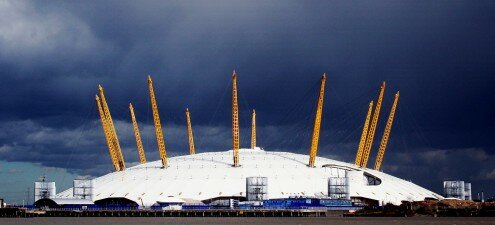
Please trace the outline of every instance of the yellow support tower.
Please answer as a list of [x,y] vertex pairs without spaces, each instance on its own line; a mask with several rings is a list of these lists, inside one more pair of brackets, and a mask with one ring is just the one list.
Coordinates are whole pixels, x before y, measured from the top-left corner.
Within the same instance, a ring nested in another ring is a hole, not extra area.
[[369,104],[369,108],[367,114],[363,128],[363,129],[359,144],[358,149],[355,160],[355,165],[360,166],[361,161],[363,153],[363,150],[365,145],[368,132],[369,128],[369,125],[371,117],[373,106],[373,102],[372,100]]
[[254,149],[256,146],[256,114],[254,109],[253,108],[252,115],[252,121],[251,138],[251,149]]
[[186,110],[186,115],[187,129],[188,135],[189,149],[190,155],[194,155],[195,153],[195,148],[193,136],[192,126],[191,124],[190,113],[187,107]]
[[384,81],[381,86],[381,88],[377,103],[373,114],[373,119],[371,123],[369,132],[368,133],[364,150],[363,155],[360,166],[363,168],[366,168],[370,153],[376,129],[377,124],[379,117],[380,111],[386,84]]
[[160,120],[159,115],[157,104],[153,88],[151,76],[148,76],[148,82],[150,98],[152,108],[155,131],[160,158],[161,159],[163,168],[166,168],[168,165],[167,157],[164,138]]
[[104,90],[100,84],[99,87],[99,91],[102,109],[106,118],[107,124],[110,131],[112,143],[114,145],[115,153],[116,157],[117,157],[120,170],[124,170],[126,168],[125,163],[121,149],[119,141],[110,112],[104,93]]
[[105,116],[103,110],[100,100],[100,99],[97,94],[96,97],[97,107],[98,109],[101,121],[102,127],[105,137],[109,152],[115,171],[120,171],[118,160],[115,154],[115,150],[113,145],[110,131],[108,127],[107,121]]
[[392,126],[394,119],[395,113],[397,106],[399,98],[399,92],[397,92],[390,112],[384,132],[380,145],[377,157],[375,162],[375,166],[374,169],[376,170],[380,170],[381,168],[382,162],[389,138]]
[[129,106],[132,123],[136,141],[137,148],[139,156],[140,162],[142,164],[146,163],[146,159],[144,150],[141,138],[139,129],[136,118],[135,117],[133,105],[130,102]]
[[239,133],[239,124],[238,111],[237,90],[237,76],[235,70],[233,71],[232,80],[232,124],[233,146],[233,153],[234,167],[239,167],[239,150],[240,146]]
[[314,122],[314,125],[310,150],[309,167],[315,167],[315,159],[317,154],[319,137],[322,115],[323,108],[324,92],[326,80],[326,74],[324,73],[321,79],[321,84],[318,101],[316,114]]

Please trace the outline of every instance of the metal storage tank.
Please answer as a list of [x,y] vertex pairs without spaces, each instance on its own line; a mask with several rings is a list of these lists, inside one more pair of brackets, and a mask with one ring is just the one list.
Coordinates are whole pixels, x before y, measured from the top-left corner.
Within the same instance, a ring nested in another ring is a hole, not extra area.
[[350,199],[349,178],[348,180],[347,174],[343,177],[329,177],[328,180],[328,196],[332,199]]
[[456,198],[464,200],[465,198],[465,186],[464,181],[444,181],[444,194],[446,198]]
[[75,179],[73,182],[73,194],[74,198],[83,199],[87,199],[92,200],[93,198],[93,186],[94,188],[93,181],[91,180]]
[[472,200],[472,194],[471,187],[471,183],[466,183],[464,184],[465,186],[464,190],[465,196],[465,200]]
[[36,181],[34,187],[34,200],[35,202],[40,199],[47,198],[54,198],[56,195],[56,187],[55,182],[40,181]]
[[246,180],[246,195],[247,201],[260,201],[268,199],[268,178],[266,177],[247,177]]

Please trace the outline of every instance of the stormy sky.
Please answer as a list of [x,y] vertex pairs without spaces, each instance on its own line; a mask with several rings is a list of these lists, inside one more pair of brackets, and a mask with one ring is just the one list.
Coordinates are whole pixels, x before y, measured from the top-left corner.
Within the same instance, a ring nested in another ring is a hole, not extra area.
[[146,79],[149,73],[153,78],[169,156],[188,154],[184,110],[190,108],[198,152],[227,150],[231,147],[230,106],[231,71],[238,72],[241,133],[241,146],[249,146],[250,110],[256,109],[258,121],[258,145],[270,151],[308,152],[312,124],[320,77],[325,71],[328,75],[319,155],[353,163],[369,101],[376,99],[381,81],[387,81],[387,87],[381,115],[369,165],[373,163],[395,92],[400,91],[400,100],[383,166],[384,171],[442,194],[442,181],[452,179],[472,182],[474,196],[483,190],[488,195],[495,195],[495,146],[495,105],[495,5],[492,1],[143,1],[0,1],[0,129],[0,194],[15,202],[20,202],[36,177],[46,174],[49,178],[57,181],[59,187],[69,186],[72,178],[78,176],[99,176],[112,170],[94,99],[98,83],[104,86],[128,167],[138,161],[128,106],[130,102],[134,104],[148,159],[158,160]]

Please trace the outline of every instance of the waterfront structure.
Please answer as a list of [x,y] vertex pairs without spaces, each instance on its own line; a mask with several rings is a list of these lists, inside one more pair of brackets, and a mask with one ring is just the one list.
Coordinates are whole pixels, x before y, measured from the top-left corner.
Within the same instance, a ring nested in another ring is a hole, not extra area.
[[[99,85],[99,94],[96,98],[103,130],[107,141],[107,148],[116,171],[86,182],[77,182],[80,187],[74,187],[57,194],[55,199],[89,199],[98,205],[109,206],[122,205],[136,207],[150,207],[176,205],[184,206],[197,203],[219,205],[225,203],[231,207],[240,202],[275,200],[269,204],[278,204],[288,199],[299,199],[295,202],[312,201],[332,203],[339,202],[351,202],[355,205],[382,205],[388,203],[399,205],[403,201],[421,201],[429,199],[442,199],[443,197],[417,185],[380,171],[398,102],[399,93],[396,94],[387,122],[378,153],[374,168],[366,168],[379,118],[379,114],[385,90],[385,82],[381,85],[377,103],[373,111],[373,102],[370,103],[354,164],[318,156],[321,124],[323,120],[323,108],[326,78],[326,74],[322,75],[314,120],[309,154],[298,154],[286,152],[265,150],[256,146],[256,115],[253,109],[251,129],[251,148],[244,148],[240,146],[237,76],[234,70],[232,76],[232,149],[227,151],[219,149],[208,152],[198,152],[194,147],[189,109],[185,110],[190,154],[167,158],[164,137],[152,80],[148,75],[149,92],[160,161],[147,161],[144,156],[139,130],[132,105],[130,105],[131,115],[141,164],[130,167],[126,167],[103,89]],[[174,202],[165,202],[174,198]]]

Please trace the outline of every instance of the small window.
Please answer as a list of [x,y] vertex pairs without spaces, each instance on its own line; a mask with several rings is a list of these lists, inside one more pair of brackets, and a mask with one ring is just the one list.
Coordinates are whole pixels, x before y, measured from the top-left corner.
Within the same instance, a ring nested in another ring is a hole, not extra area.
[[370,174],[365,172],[363,175],[365,178],[367,182],[367,185],[372,186],[376,185],[380,185],[381,183],[381,179]]

